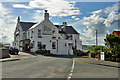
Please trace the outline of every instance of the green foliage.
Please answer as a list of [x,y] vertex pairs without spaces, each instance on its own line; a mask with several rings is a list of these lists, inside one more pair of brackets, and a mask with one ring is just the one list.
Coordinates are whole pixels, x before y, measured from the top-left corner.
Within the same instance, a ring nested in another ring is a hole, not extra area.
[[102,46],[93,46],[90,48],[90,52],[95,54],[99,54],[102,49]]
[[0,41],[0,48],[4,48],[4,46]]
[[82,51],[88,52],[90,50],[84,50]]
[[105,55],[111,54],[111,52],[110,48],[104,48],[103,51],[107,54]]
[[114,34],[109,34],[111,35],[107,35],[105,41],[105,45],[106,45],[111,49],[109,50],[113,53],[112,54],[116,56],[116,55],[120,54],[120,37],[119,37]]

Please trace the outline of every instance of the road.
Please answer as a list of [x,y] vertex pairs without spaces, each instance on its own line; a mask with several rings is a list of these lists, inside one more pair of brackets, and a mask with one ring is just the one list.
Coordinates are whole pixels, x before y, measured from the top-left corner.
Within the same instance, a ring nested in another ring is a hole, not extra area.
[[99,65],[83,63],[81,63],[78,61],[72,61],[75,59],[71,58],[67,58],[57,57],[44,56],[40,55],[34,58],[31,58],[25,59],[14,61],[2,62],[2,77],[5,78],[117,78],[118,76],[118,68],[114,67],[103,66]]

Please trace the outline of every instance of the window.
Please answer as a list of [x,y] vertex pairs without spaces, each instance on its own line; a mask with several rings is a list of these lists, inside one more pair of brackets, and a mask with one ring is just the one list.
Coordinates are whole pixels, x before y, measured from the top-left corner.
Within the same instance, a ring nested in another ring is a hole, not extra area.
[[38,38],[41,38],[41,30],[38,30]]
[[40,42],[38,42],[38,46],[39,48],[42,43]]
[[43,48],[44,49],[46,50],[46,45],[44,43]]
[[72,40],[72,34],[70,37],[70,40]]
[[56,42],[52,42],[52,49],[56,49]]
[[33,38],[33,31],[31,31],[31,38]]
[[40,42],[38,42],[38,49],[42,50],[42,43]]
[[28,30],[28,38],[30,38],[30,34]]

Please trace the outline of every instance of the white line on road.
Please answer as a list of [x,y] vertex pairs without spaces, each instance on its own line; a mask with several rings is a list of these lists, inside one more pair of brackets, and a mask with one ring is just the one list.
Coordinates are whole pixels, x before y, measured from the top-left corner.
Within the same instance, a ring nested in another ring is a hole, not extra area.
[[74,69],[75,62],[73,58],[72,68],[69,75],[68,76],[67,80],[69,80],[73,77],[72,76]]

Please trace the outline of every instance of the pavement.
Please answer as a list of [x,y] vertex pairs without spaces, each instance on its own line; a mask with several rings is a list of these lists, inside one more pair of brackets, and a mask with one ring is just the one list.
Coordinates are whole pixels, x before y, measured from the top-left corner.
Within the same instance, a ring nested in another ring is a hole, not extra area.
[[17,55],[11,55],[10,53],[10,58],[8,58],[0,59],[0,62],[12,61],[24,59],[37,57],[36,56],[36,55],[25,53],[27,52],[19,52],[19,54]]
[[[38,55],[34,58],[31,58],[30,59],[31,54],[23,53],[21,53],[21,56],[24,56],[22,57],[18,56],[20,55],[17,56],[21,58],[21,60],[9,61],[3,62],[2,65],[2,78],[35,78],[55,78],[53,79],[60,78],[64,78],[66,80],[74,79],[75,78],[118,78],[118,68],[114,66],[115,67],[111,67],[113,65],[117,65],[117,63],[111,62],[102,61],[94,59],[88,58],[85,56],[81,57],[71,56],[52,56]],[[106,64],[110,64],[111,66],[99,65],[97,65],[101,63]],[[23,59],[23,57],[27,57],[29,57],[29,58],[25,58]],[[12,57],[15,58],[15,57],[16,56]],[[33,54],[32,56],[34,56]],[[103,79],[105,80],[107,79]]]
[[30,58],[24,59],[13,61],[3,62],[2,65],[2,78],[67,78],[68,75],[71,69],[72,59],[68,58],[58,58],[47,56],[40,55],[35,58]]
[[[76,61],[79,61],[81,63],[93,64],[97,65],[106,66],[120,68],[120,63],[116,62],[106,61],[100,60],[93,58],[89,58],[86,56],[79,57],[75,56],[71,56],[71,55],[66,56],[64,55],[65,56],[61,55],[44,55],[42,56],[47,56],[61,58],[72,58]],[[24,52],[19,52],[19,55],[10,55],[10,58],[0,59],[0,62],[12,61],[24,59],[37,57],[38,56],[43,54],[30,53]]]
[[106,61],[100,60],[93,58],[89,58],[86,56],[82,56],[84,57],[74,58],[74,60],[79,62],[82,63],[92,64],[104,66],[113,67],[120,68],[120,63],[116,62]]

